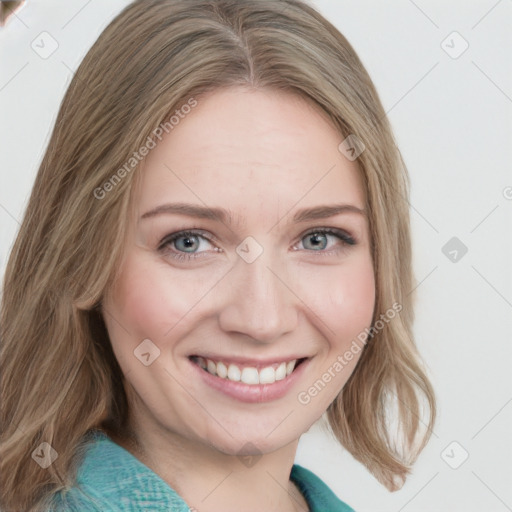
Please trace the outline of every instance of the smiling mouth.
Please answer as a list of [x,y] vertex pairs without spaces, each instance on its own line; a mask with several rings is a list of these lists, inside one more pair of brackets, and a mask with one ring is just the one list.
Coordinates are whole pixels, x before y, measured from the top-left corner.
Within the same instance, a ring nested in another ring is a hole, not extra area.
[[205,371],[220,378],[235,382],[241,382],[248,385],[253,385],[272,384],[275,382],[283,380],[290,375],[307,359],[306,357],[292,360],[273,363],[260,368],[259,369],[255,366],[230,363],[222,361],[216,361],[200,356],[194,355],[189,357],[190,360]]

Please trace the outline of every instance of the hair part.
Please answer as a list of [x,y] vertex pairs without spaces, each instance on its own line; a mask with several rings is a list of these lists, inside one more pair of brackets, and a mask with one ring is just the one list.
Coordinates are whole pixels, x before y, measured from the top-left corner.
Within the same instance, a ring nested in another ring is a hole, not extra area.
[[[291,92],[313,101],[340,131],[340,140],[354,133],[367,147],[357,160],[366,190],[376,283],[375,319],[396,301],[403,307],[399,314],[369,341],[351,377],[326,413],[332,430],[342,445],[389,489],[397,489],[429,437],[435,416],[435,397],[415,347],[412,334],[413,320],[411,250],[408,202],[408,177],[385,113],[370,78],[348,41],[312,7],[298,0],[137,0],[125,8],[104,30],[79,67],[65,95],[7,266],[0,314],[2,381],[0,421],[1,506],[6,510],[42,510],[49,505],[54,494],[72,485],[89,430],[99,428],[120,436],[127,429],[128,411],[121,369],[113,353],[99,306],[121,267],[133,195],[141,164],[128,171],[101,200],[94,195],[152,135],[153,131],[187,101],[220,88],[236,86]],[[42,442],[49,442],[59,457],[44,470],[30,456]],[[389,420],[392,408],[401,428],[401,442],[393,442]],[[420,433],[421,399],[429,408],[426,432]]]

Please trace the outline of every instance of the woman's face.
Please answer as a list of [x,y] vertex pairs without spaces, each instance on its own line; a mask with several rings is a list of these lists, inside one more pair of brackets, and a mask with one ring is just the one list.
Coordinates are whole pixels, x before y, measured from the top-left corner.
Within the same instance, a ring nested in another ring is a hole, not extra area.
[[356,165],[337,149],[343,138],[314,107],[293,94],[233,88],[216,91],[202,98],[146,156],[136,197],[137,217],[132,220],[129,243],[125,249],[120,277],[103,301],[103,312],[113,349],[123,371],[132,410],[154,429],[231,454],[257,449],[265,454],[295,440],[317,420],[339,393],[357,363],[362,343],[353,343],[371,323],[376,295],[364,191]]

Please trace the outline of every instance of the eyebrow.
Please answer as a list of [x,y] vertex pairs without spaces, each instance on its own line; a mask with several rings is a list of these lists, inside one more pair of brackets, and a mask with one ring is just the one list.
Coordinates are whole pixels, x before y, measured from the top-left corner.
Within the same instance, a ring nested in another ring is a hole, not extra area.
[[[197,218],[213,220],[228,224],[233,224],[233,215],[229,210],[218,207],[212,207],[183,203],[170,203],[163,204],[143,214],[140,219],[145,219],[164,214],[177,214]],[[350,204],[333,204],[301,209],[293,215],[293,222],[298,223],[313,220],[325,219],[343,213],[354,213],[366,216],[367,214],[365,210]]]

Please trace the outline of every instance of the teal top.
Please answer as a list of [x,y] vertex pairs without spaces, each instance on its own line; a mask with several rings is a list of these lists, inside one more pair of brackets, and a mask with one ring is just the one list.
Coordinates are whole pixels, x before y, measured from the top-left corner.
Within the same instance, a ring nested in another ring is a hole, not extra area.
[[[90,432],[91,437],[77,474],[76,485],[66,491],[61,491],[54,495],[50,512],[189,512],[193,509],[159,476],[128,451],[113,441],[102,431],[96,430]],[[290,478],[300,490],[309,506],[310,512],[355,512],[350,507],[338,499],[325,483],[310,471],[298,465],[293,465]]]

